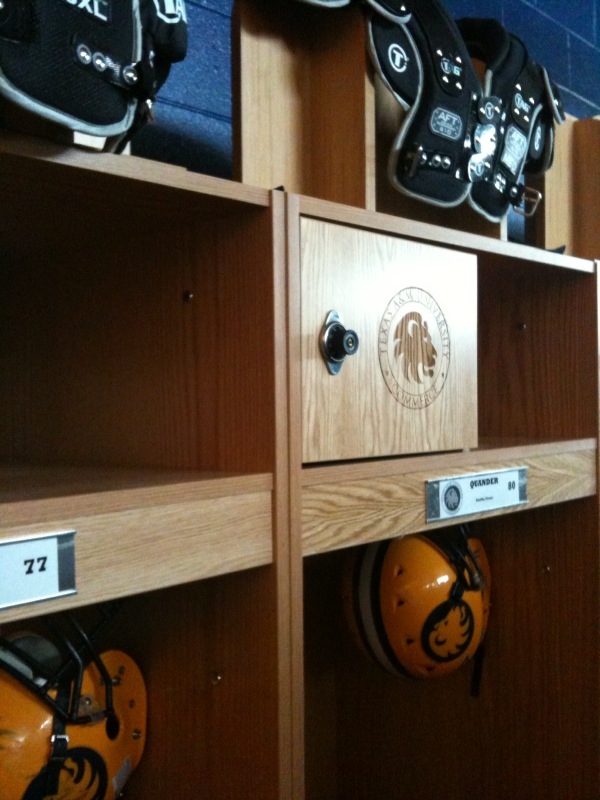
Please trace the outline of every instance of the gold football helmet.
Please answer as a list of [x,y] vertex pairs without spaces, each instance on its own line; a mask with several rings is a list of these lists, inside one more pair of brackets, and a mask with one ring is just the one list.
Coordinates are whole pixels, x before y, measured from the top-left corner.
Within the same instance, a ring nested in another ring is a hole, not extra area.
[[354,552],[345,593],[346,609],[355,637],[371,657],[390,672],[424,678],[445,675],[455,670],[474,655],[485,634],[489,612],[490,584],[489,564],[482,543],[470,535],[466,526],[423,535],[411,535],[365,546]]
[[115,800],[141,758],[145,745],[147,699],[144,681],[139,668],[127,654],[113,649],[96,655],[89,639],[75,621],[70,619],[80,639],[75,643],[53,624],[51,638],[29,631],[22,631],[0,639],[0,800]]

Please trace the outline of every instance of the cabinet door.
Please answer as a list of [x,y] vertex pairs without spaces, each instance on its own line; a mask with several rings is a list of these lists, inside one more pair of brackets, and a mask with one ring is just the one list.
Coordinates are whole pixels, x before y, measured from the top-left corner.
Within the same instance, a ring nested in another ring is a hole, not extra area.
[[[477,262],[472,255],[305,217],[301,222],[303,462],[314,462],[461,449],[477,446]],[[331,373],[321,351],[325,321],[332,311],[336,312],[343,326],[355,332],[359,342],[355,353],[344,358],[336,374]]]

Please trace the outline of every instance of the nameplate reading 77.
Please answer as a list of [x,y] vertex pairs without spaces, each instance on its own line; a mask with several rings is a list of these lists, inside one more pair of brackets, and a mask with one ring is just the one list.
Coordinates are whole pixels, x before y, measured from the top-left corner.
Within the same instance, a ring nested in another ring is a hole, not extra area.
[[0,542],[0,609],[46,600],[76,593],[75,568],[75,530],[68,530]]
[[528,500],[527,489],[528,467],[522,467],[491,472],[484,472],[426,481],[426,508],[427,522],[431,522],[485,512],[489,512],[508,507],[526,504]]

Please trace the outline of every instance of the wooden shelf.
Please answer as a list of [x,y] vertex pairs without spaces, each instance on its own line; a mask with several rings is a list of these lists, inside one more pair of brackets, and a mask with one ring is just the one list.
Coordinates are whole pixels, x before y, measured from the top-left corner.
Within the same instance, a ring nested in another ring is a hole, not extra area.
[[[238,213],[241,206],[268,207],[270,194],[268,190],[190,171],[183,168],[138,157],[91,152],[32,137],[25,137],[0,130],[0,178],[14,180],[18,187],[27,188],[32,199],[31,183],[53,182],[53,191],[80,189],[93,204],[98,196],[112,193],[113,202],[119,203],[130,196],[135,193],[138,201],[151,204],[156,201],[162,208],[183,195],[189,212],[203,211],[210,216]],[[177,205],[176,211],[180,211],[186,207]]]
[[465,252],[469,252],[484,256],[498,256],[500,260],[508,266],[517,262],[537,264],[585,273],[595,274],[596,264],[592,259],[577,257],[518,243],[504,241],[480,234],[462,231],[440,225],[413,220],[378,212],[364,210],[307,196],[298,196],[298,211],[303,216],[328,219],[340,223],[397,235],[415,240],[438,244]]
[[452,521],[426,523],[425,481],[472,473],[522,467],[528,467],[528,501],[526,505],[458,518],[457,522],[470,522],[504,514],[519,513],[529,509],[596,495],[597,441],[592,439],[565,442],[523,445],[506,448],[479,449],[466,452],[394,459],[333,466],[305,467],[302,473],[302,530],[303,552],[306,556],[434,528],[447,527]]
[[0,612],[3,634],[44,615],[73,609],[85,618],[86,607],[104,600],[126,598],[107,640],[136,659],[149,686],[149,736],[145,759],[126,786],[130,797],[185,796],[191,786],[201,786],[208,796],[278,800],[290,751],[288,507],[286,421],[283,195],[132,157],[93,153],[0,133],[3,232],[0,289],[0,543],[74,530],[76,594],[11,607]]
[[[71,529],[76,531],[77,594],[54,601],[45,601],[40,609],[47,613],[267,564],[272,561],[272,477],[268,475],[236,476],[207,476],[196,473],[147,470],[107,470],[42,468],[34,469],[5,468],[0,470],[0,542]],[[0,622],[31,616],[33,608],[29,606],[0,612]]]

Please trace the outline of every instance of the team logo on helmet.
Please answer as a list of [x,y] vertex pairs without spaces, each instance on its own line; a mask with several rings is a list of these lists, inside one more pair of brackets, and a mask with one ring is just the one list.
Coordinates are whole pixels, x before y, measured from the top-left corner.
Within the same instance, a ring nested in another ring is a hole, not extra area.
[[157,15],[160,19],[167,23],[176,24],[182,20],[187,23],[187,15],[184,0],[153,0]]
[[462,600],[449,600],[435,607],[424,623],[421,636],[421,642],[423,650],[428,657],[439,663],[450,662],[462,657],[472,641],[475,631],[475,622],[473,613],[469,605]]
[[[64,798],[75,796],[80,800],[104,800],[108,789],[108,774],[104,760],[95,751],[85,747],[76,747],[67,751],[65,760],[60,770],[57,797]],[[30,784],[21,800],[39,800],[47,795],[48,767],[44,767],[34,780]]]
[[379,358],[381,370],[388,389],[399,403],[408,408],[421,409],[430,405],[441,392],[447,376],[450,362],[450,336],[445,318],[438,304],[428,292],[416,287],[409,287],[402,290],[391,299],[385,311],[380,325],[379,338]]

